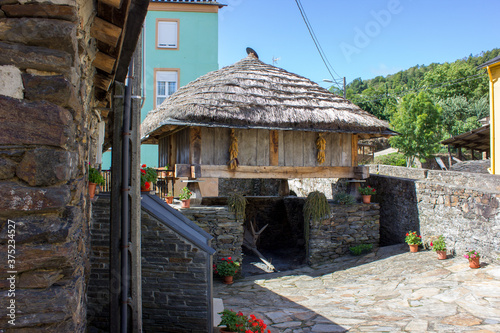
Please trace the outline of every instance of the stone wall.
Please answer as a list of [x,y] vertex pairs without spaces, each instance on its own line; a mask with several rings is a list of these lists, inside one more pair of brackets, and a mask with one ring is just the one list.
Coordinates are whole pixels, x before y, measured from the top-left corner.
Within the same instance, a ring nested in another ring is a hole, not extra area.
[[411,230],[420,231],[419,226],[417,199],[415,184],[416,180],[407,178],[398,178],[380,175],[375,175],[371,174],[366,184],[371,186],[377,190],[377,194],[372,197],[372,201],[380,204],[380,246],[392,245],[404,242],[406,232]]
[[179,209],[182,214],[193,221],[205,231],[214,237],[211,244],[212,248],[217,251],[213,256],[213,261],[216,262],[224,257],[232,257],[234,261],[242,262],[242,256],[241,249],[243,241],[243,221],[236,220],[234,213],[229,212],[227,206],[199,206],[186,209]]
[[109,332],[110,283],[109,278],[110,234],[110,194],[100,194],[92,205],[92,212],[90,230],[90,277],[88,283],[87,300],[87,314],[88,326],[92,332],[94,328]]
[[356,204],[349,206],[336,205],[331,204],[331,217],[317,223],[310,222],[309,253],[309,263],[313,265],[330,262],[336,258],[349,253],[349,248],[361,244],[372,244],[377,248],[379,243],[379,204],[371,203],[373,204]]
[[[376,188],[378,192],[375,200],[381,203],[381,241],[389,239],[400,243],[404,241],[404,234],[409,230],[415,230],[420,232],[424,239],[442,234],[446,239],[449,251],[461,255],[466,249],[471,248],[477,249],[485,259],[495,262],[500,261],[500,177],[495,175],[446,171],[438,171],[379,165],[370,167],[371,176],[368,183]],[[396,196],[411,198],[407,201],[395,198]],[[414,179],[400,178],[401,175],[412,177]]]
[[206,333],[210,331],[208,317],[213,315],[206,310],[211,308],[208,304],[211,300],[212,295],[207,290],[209,285],[211,291],[212,275],[210,256],[205,252],[171,230],[167,226],[143,211],[141,218],[142,224],[142,286],[143,328],[144,332]]
[[[93,94],[92,89],[93,68],[91,64],[95,51],[89,37],[90,15],[84,8],[87,1],[68,0],[64,1],[19,1],[0,1],[0,109],[2,113],[0,124],[0,250],[3,258],[0,271],[0,297],[7,302],[15,301],[16,314],[14,326],[7,322],[10,318],[3,313],[0,317],[0,327],[15,331],[84,332],[86,327],[86,281],[88,277],[88,236],[89,206],[87,194],[87,171],[89,131]],[[10,267],[6,267],[8,246],[15,242],[15,260]],[[17,271],[14,284],[7,284],[7,271]],[[15,221],[15,234],[8,233],[9,228]],[[9,290],[15,285],[15,296],[9,297]]]
[[308,194],[314,191],[319,191],[325,194],[328,199],[332,199],[335,194],[332,188],[332,184],[337,182],[338,179],[334,178],[305,178],[303,179],[291,179],[288,181],[289,189],[294,192],[299,197],[307,197]]

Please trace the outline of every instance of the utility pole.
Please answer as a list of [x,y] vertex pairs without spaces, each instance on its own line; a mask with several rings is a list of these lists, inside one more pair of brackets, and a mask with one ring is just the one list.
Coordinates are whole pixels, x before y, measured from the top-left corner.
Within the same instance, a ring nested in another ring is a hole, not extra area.
[[346,77],[343,77],[343,98],[346,99]]

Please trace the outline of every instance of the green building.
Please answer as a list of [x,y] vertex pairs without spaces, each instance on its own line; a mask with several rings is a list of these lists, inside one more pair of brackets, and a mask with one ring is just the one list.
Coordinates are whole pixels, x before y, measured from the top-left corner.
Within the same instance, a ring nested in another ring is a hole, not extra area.
[[[218,10],[224,6],[216,1],[202,0],[151,0],[148,8],[148,12],[144,23],[142,52],[143,56],[143,93],[145,98],[141,113],[141,122],[145,118],[148,112],[152,110],[180,87],[211,71],[218,70]],[[141,163],[153,167],[158,167],[158,145],[141,145]],[[103,169],[110,169],[111,154],[106,154],[103,158]]]

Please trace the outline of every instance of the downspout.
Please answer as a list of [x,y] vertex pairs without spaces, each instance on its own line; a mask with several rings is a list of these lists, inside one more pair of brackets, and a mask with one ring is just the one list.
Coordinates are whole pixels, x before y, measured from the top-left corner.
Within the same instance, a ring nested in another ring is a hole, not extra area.
[[129,66],[124,95],[124,109],[122,135],[123,139],[122,152],[122,205],[121,242],[121,305],[120,303],[121,322],[120,329],[121,333],[128,333],[128,295],[130,282],[129,277],[129,238],[130,210],[129,204],[130,182],[130,147],[131,99],[131,86],[132,80],[130,76],[132,73],[132,62]]
[[491,157],[490,155],[491,161],[491,167],[488,171],[492,174],[495,174],[495,117],[494,90],[494,82],[490,66],[487,66],[488,76],[489,74],[490,86],[490,105],[491,110],[490,115],[491,115],[490,126],[490,136],[491,146],[490,151]]

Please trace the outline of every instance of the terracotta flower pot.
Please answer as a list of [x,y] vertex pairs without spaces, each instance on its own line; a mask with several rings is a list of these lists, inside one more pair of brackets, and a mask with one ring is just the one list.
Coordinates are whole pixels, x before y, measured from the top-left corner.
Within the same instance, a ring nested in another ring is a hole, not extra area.
[[480,258],[478,257],[474,258],[470,258],[469,261],[469,267],[475,269],[482,267],[480,265]]
[[447,255],[446,250],[442,250],[444,251],[436,251],[437,255],[438,255],[438,259],[441,260],[447,259]]
[[223,333],[238,333],[236,332],[227,330],[227,328],[219,328],[220,332]]
[[232,284],[233,282],[233,276],[224,276],[223,279],[224,279],[223,282],[225,284]]
[[417,244],[409,244],[410,250],[410,252],[418,252],[418,249],[419,245]]
[[371,202],[371,195],[362,195],[362,199],[363,203],[368,204]]
[[90,199],[93,199],[95,195],[96,185],[98,184],[90,182],[89,183],[89,193]]
[[150,192],[152,189],[152,182],[145,182],[145,185],[143,186],[141,186],[141,192]]
[[167,204],[172,204],[173,202],[174,197],[172,196],[167,196],[166,198],[165,196],[165,200]]
[[190,199],[184,199],[182,200],[181,201],[181,208],[190,208]]

